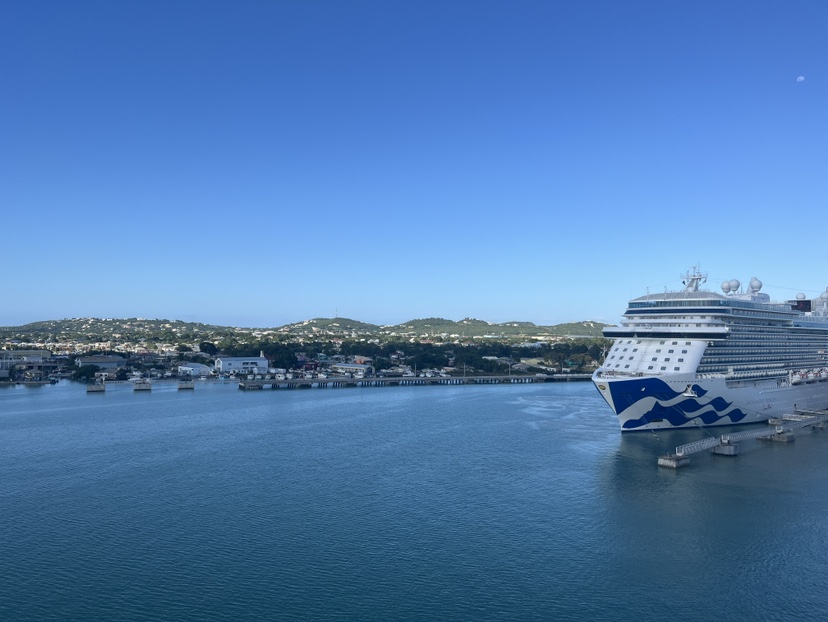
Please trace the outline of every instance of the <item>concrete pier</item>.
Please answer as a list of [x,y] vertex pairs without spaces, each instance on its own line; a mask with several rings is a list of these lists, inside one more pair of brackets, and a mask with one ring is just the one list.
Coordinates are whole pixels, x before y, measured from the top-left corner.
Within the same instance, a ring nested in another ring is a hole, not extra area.
[[738,455],[739,451],[739,443],[731,443],[723,443],[711,449],[711,453],[718,455],[730,456],[734,456]]
[[689,465],[690,461],[689,457],[685,456],[680,456],[673,454],[667,454],[658,457],[658,466],[676,469]]
[[104,383],[97,383],[95,384],[91,384],[87,385],[86,390],[87,393],[104,393],[106,388]]
[[789,432],[783,432],[779,433],[775,433],[767,436],[762,436],[757,438],[757,440],[766,441],[788,443],[795,441],[795,437],[793,433]]

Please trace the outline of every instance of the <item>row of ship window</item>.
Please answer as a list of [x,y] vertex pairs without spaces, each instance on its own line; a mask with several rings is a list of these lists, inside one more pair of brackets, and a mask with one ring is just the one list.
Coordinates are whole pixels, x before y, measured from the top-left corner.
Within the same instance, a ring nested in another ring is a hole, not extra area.
[[792,316],[790,306],[782,304],[769,305],[765,303],[755,303],[746,301],[716,300],[706,300],[701,303],[697,300],[682,301],[678,300],[661,300],[663,301],[629,302],[628,309],[639,309],[697,307],[718,314],[729,313],[751,315],[760,315],[777,318],[780,314]]
[[751,336],[756,335],[761,337],[766,336],[778,336],[783,335],[791,337],[800,337],[825,338],[827,334],[823,331],[816,331],[775,326],[772,327],[760,326],[731,325],[729,328],[732,335],[744,336],[746,334]]
[[778,348],[780,349],[752,350],[739,350],[725,349],[707,350],[703,358],[710,359],[736,358],[744,360],[761,360],[770,359],[775,360],[785,358],[818,357],[824,357],[825,354],[813,349]]
[[642,326],[648,328],[654,327],[659,328],[701,328],[707,326],[721,326],[721,323],[704,323],[706,324],[698,323],[693,324],[689,323],[657,323],[650,321],[646,321],[642,319],[638,321],[634,321],[634,319],[623,323],[624,327],[638,327]]
[[[662,349],[660,348],[655,350],[656,353],[661,353]],[[668,353],[674,353],[674,349],[668,349]],[[622,352],[627,352],[629,348],[623,348]],[[633,348],[632,352],[637,352],[639,348]],[[688,350],[682,350],[682,354],[687,354]]]
[[793,344],[799,347],[809,347],[824,348],[828,346],[824,341],[818,340],[786,339],[777,338],[773,340],[730,340],[716,344],[719,347],[731,347],[735,346],[746,347],[771,347],[781,345],[788,345]]
[[[763,335],[767,335],[771,333],[783,335],[790,338],[802,338],[815,337],[824,339],[824,332],[818,329],[814,329],[804,333],[783,324],[771,325],[767,323],[745,324],[735,324],[728,323],[732,334],[747,333],[757,333]],[[711,326],[710,322],[702,324],[694,323],[663,324],[664,327],[696,327]],[[627,326],[634,324],[636,320],[644,321],[648,326],[654,323],[649,318],[630,318],[630,321],[623,323]],[[818,334],[809,334],[814,331]],[[801,329],[805,331],[809,329]]]
[[785,373],[788,371],[795,371],[803,367],[796,365],[798,366],[790,366],[782,368],[776,367],[772,368],[764,367],[726,367],[704,368],[699,367],[696,371],[697,374],[724,373],[735,372],[758,372],[762,371],[767,374],[780,373]]
[[[681,366],[674,366],[673,371],[681,371]],[[667,366],[660,366],[660,371],[667,371]],[[671,358],[669,357],[665,357],[662,362],[670,362]],[[654,365],[650,365],[646,368],[651,371],[656,367]],[[621,363],[615,363],[614,368],[621,368]],[[667,341],[663,340],[664,341],[659,341],[659,345],[666,345]],[[675,349],[668,349],[668,354],[674,353]],[[672,341],[671,345],[678,345],[679,341]],[[687,340],[684,345],[688,346],[693,343]],[[630,364],[625,364],[624,369],[630,369]],[[636,345],[642,344],[642,340],[636,340]],[[662,348],[656,349],[656,353],[662,353]],[[634,342],[631,340],[627,340],[627,345],[630,345]],[[685,349],[680,352],[683,354],[687,354],[688,350]],[[659,359],[654,356],[651,360],[655,362]],[[628,360],[634,360],[635,356],[629,356]],[[679,358],[677,362],[684,362],[684,358]],[[627,352],[629,348],[623,348],[622,352]],[[639,348],[633,348],[632,351],[637,352]],[[611,355],[609,359],[615,359],[615,355]],[[619,356],[619,360],[623,360],[623,356]],[[619,345],[623,343],[619,341]]]
[[[673,369],[673,371],[681,371],[681,367],[676,365]],[[666,371],[668,367],[664,366],[660,366],[660,371]],[[646,369],[650,370],[653,370],[655,366],[651,365]],[[623,366],[625,367],[623,368],[628,369],[631,365],[627,364]],[[617,364],[616,363],[615,368],[619,368],[621,364]]]
[[[671,358],[670,357],[666,357],[662,360],[665,362],[670,362]],[[684,362],[684,358],[681,357],[676,360],[679,362]],[[651,361],[658,361],[658,357],[653,357],[652,356]],[[629,356],[629,360],[633,360],[636,358],[633,356]],[[618,360],[624,360],[624,356],[620,356]],[[611,359],[615,359],[615,355],[608,357]]]
[[774,347],[760,348],[744,348],[716,347],[707,349],[704,355],[717,357],[724,356],[761,356],[765,357],[769,356],[773,357],[786,356],[803,356],[821,354],[825,353],[822,349],[814,348],[793,347],[789,344]]
[[804,356],[820,354],[824,354],[821,349],[813,348],[803,348],[791,347],[789,343],[787,346],[782,346],[763,348],[708,348],[705,353],[705,356],[721,357],[722,356],[755,356],[767,357],[769,356],[774,358],[782,356]]
[[825,361],[817,359],[802,359],[798,358],[785,361],[761,362],[747,362],[742,360],[718,361],[714,363],[701,361],[698,367],[699,371],[706,371],[716,369],[731,367],[765,369],[788,367],[821,367],[825,366]]
[[[711,344],[721,354],[755,354],[757,345],[763,347],[762,348],[772,352],[772,356],[778,356],[786,354],[799,355],[800,357],[802,348],[819,348],[828,349],[828,345],[825,344],[823,340],[814,340],[809,342],[803,343],[798,340],[788,339],[778,342],[774,342],[764,341],[760,343],[748,341],[730,341]],[[671,345],[677,345],[678,342],[673,341]],[[656,349],[656,353],[660,353],[662,349]],[[637,352],[639,348],[635,348],[631,351]],[[687,350],[682,350],[683,355],[687,353]],[[690,345],[692,342],[685,342],[685,345]],[[623,352],[628,351],[628,348],[623,348]],[[672,353],[675,351],[671,349],[667,353]],[[626,344],[632,344],[631,339]],[[665,341],[660,341],[660,344],[665,344]],[[641,344],[640,339],[635,343]]]
[[789,319],[786,317],[780,317],[777,313],[758,312],[754,312],[746,313],[734,310],[732,314],[733,316],[738,317],[740,321],[744,319],[760,318],[764,318],[773,319],[781,322]]
[[791,332],[792,328],[790,324],[782,323],[778,323],[770,324],[766,322],[757,322],[743,321],[737,324],[730,323],[730,325],[733,331],[750,331],[773,332]]
[[[667,341],[661,341],[660,340],[659,345],[665,345]],[[691,345],[691,341],[686,341],[684,345],[688,345],[687,346]],[[678,345],[678,341],[673,341],[671,345]],[[642,340],[637,340],[636,343],[637,345],[642,343]],[[632,340],[629,340],[625,343],[629,344],[627,345],[632,344]]]
[[818,361],[807,361],[797,360],[791,364],[785,365],[781,363],[765,364],[744,364],[718,365],[700,364],[697,370],[698,373],[705,373],[726,371],[729,369],[742,370],[778,370],[800,368],[815,368],[820,367],[824,364]]
[[786,331],[748,330],[732,330],[730,339],[750,339],[756,341],[763,341],[781,338],[800,341],[803,340],[823,343],[827,342],[825,334],[806,333]]

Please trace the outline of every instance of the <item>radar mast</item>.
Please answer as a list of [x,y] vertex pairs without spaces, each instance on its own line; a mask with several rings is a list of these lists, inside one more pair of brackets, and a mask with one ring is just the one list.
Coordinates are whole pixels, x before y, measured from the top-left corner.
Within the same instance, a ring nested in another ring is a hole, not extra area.
[[707,274],[702,274],[698,267],[692,267],[682,278],[682,282],[685,286],[685,292],[698,292],[700,284],[706,283],[707,278]]

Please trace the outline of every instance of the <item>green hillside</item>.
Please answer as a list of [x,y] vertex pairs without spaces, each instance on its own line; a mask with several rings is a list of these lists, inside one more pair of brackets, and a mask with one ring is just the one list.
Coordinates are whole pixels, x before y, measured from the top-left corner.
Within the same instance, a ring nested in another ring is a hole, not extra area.
[[600,337],[605,324],[589,321],[542,326],[520,321],[493,323],[471,318],[455,321],[442,318],[414,319],[397,325],[381,326],[347,318],[317,318],[273,328],[244,328],[213,325],[175,320],[132,318],[123,319],[74,318],[70,319],[41,321],[15,327],[0,327],[0,340],[47,341],[80,340],[85,341],[136,340],[178,341],[186,339],[217,339],[223,336],[250,333],[276,332],[288,335],[315,336],[403,336],[450,336],[464,338],[501,338],[577,336],[582,337]]

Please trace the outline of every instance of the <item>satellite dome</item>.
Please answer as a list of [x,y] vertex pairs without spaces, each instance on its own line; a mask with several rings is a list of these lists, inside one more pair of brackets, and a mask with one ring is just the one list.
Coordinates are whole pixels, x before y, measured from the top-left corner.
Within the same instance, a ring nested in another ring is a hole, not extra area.
[[762,283],[758,278],[754,277],[753,277],[750,282],[750,288],[753,293],[758,293],[761,289],[763,284]]
[[799,300],[804,300],[806,299],[806,295],[803,293],[799,293],[796,295],[796,299]]
[[730,292],[730,281],[726,281],[721,284],[721,288],[723,292],[728,293]]
[[820,298],[824,301],[828,300],[828,291],[824,292],[820,295]]
[[737,279],[733,279],[729,281],[730,289],[736,293],[739,289],[741,284],[739,280]]

